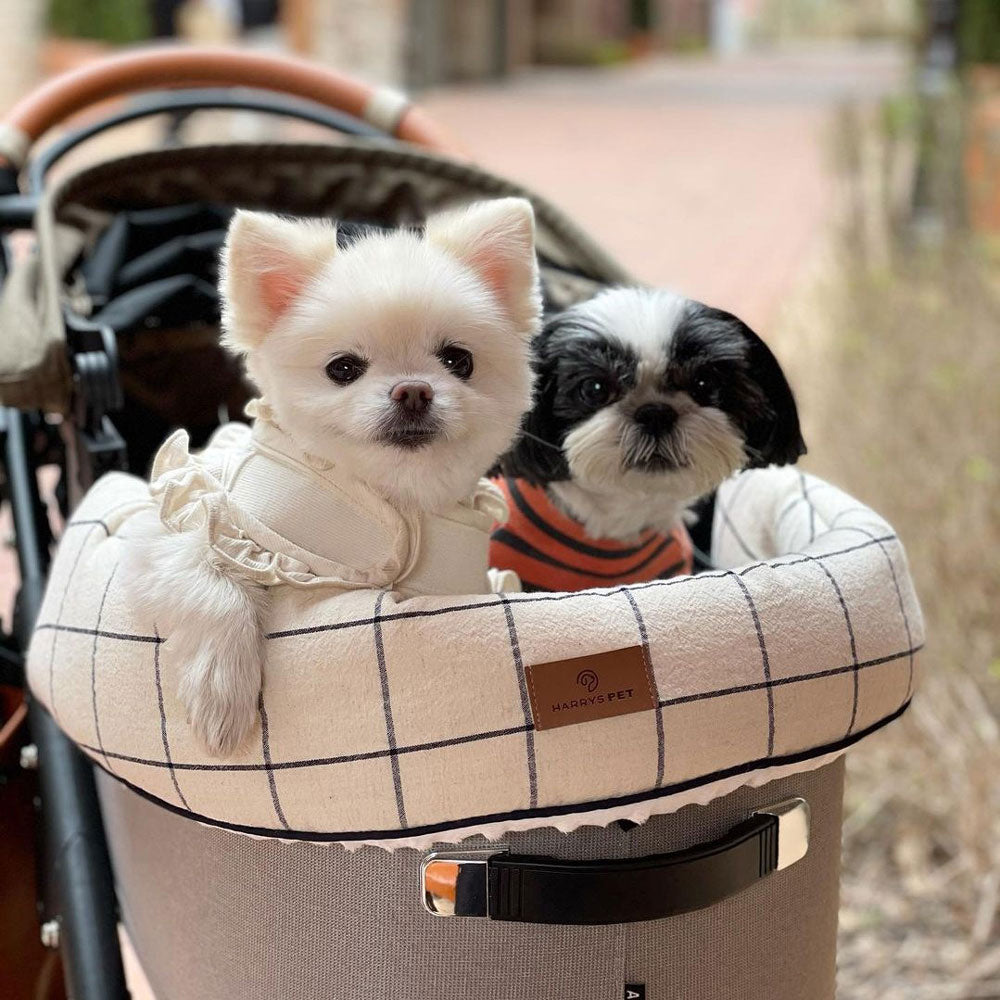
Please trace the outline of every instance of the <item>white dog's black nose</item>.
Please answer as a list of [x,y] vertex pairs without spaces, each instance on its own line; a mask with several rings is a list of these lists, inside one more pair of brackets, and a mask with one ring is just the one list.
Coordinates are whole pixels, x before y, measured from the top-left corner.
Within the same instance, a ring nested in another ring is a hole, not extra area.
[[645,404],[637,409],[634,415],[635,422],[648,433],[655,436],[659,436],[670,431],[676,422],[677,412],[673,407],[663,404]]
[[429,407],[434,397],[434,392],[432,387],[429,383],[421,381],[398,382],[390,391],[390,397],[401,409],[410,414],[423,414]]

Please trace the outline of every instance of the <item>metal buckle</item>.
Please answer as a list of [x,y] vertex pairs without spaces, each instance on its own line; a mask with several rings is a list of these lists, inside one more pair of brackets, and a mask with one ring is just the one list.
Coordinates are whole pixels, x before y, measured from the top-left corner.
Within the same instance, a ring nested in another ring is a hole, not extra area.
[[441,851],[431,852],[422,859],[420,869],[420,884],[423,907],[431,914],[442,917],[461,916],[488,917],[488,861],[502,851],[495,848],[455,852]]
[[769,806],[754,811],[753,815],[773,815],[778,821],[778,860],[776,870],[782,870],[794,864],[806,855],[808,850],[811,818],[809,805],[803,798],[797,797]]

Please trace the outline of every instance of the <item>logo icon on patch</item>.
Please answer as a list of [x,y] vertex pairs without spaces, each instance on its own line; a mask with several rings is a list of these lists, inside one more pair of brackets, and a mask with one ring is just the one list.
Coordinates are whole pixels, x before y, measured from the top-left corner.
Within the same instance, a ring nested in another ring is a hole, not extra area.
[[592,670],[586,669],[579,672],[576,679],[576,683],[580,686],[584,687],[589,693],[593,693],[600,684],[600,679],[597,673]]

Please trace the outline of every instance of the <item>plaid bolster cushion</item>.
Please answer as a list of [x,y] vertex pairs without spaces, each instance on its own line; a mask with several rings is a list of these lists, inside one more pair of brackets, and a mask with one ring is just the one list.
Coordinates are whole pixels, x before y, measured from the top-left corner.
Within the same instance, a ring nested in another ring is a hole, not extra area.
[[924,627],[901,543],[881,517],[825,482],[790,468],[745,472],[722,485],[715,509],[713,570],[689,576],[568,593],[534,593],[412,598],[368,590],[340,593],[276,586],[256,737],[231,759],[212,758],[194,741],[176,694],[181,667],[155,623],[139,616],[117,572],[131,517],[149,503],[148,484],[121,474],[104,476],[86,497],[61,540],[29,657],[30,688],[69,736],[106,771],[170,808],[208,822],[261,836],[414,846],[546,825],[567,829],[624,818],[638,820],[826,762],[902,712],[910,700]]

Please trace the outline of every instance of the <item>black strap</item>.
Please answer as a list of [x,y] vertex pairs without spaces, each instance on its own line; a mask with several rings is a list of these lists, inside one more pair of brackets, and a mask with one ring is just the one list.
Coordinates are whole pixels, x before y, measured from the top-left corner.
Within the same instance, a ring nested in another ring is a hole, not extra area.
[[772,815],[756,815],[735,827],[719,840],[675,853],[640,858],[593,861],[566,861],[554,858],[499,854],[488,860],[489,915],[492,919],[551,924],[610,924],[658,919],[705,907],[744,889],[776,869],[778,861],[778,819]]

